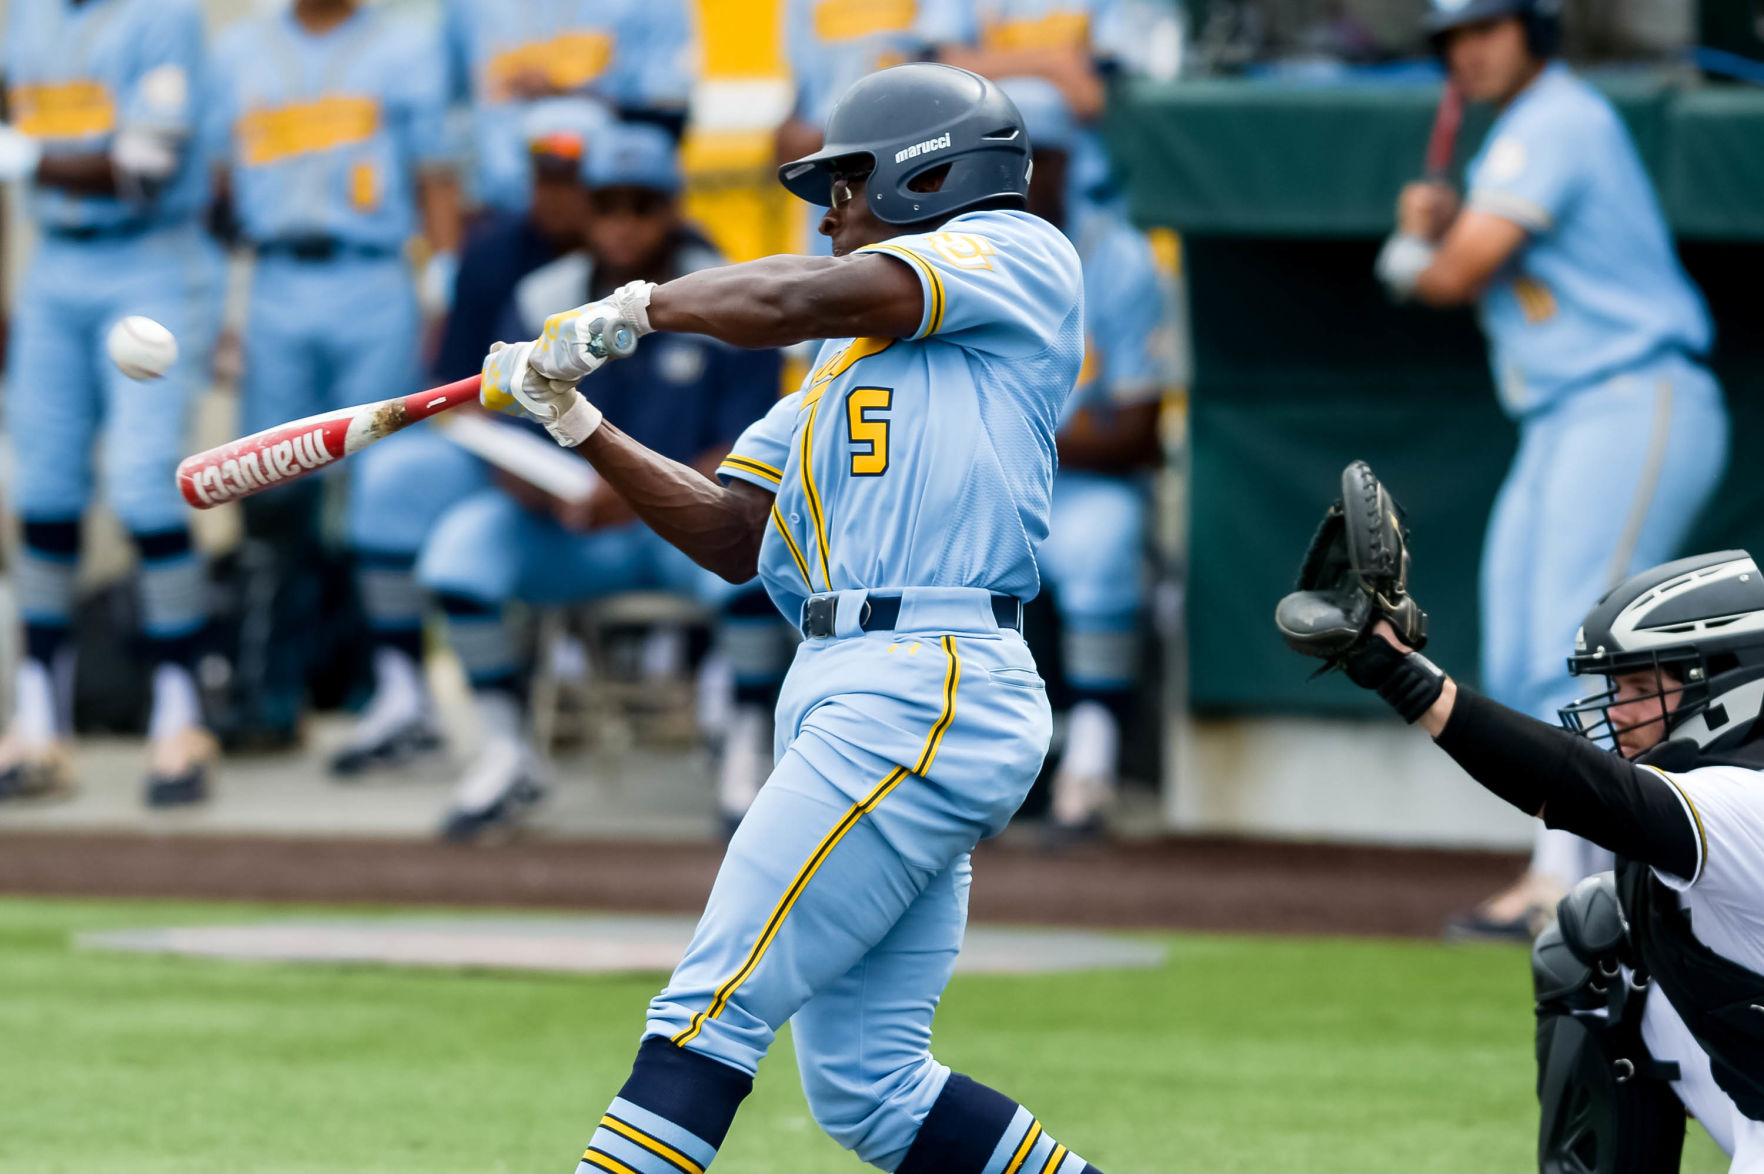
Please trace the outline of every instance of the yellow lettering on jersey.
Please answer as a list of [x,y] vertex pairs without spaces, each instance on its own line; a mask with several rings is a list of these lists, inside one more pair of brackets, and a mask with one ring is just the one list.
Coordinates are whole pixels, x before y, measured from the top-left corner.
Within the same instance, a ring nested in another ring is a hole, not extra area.
[[889,468],[889,446],[891,421],[883,414],[891,408],[892,389],[876,387],[853,388],[847,399],[848,439],[851,445],[850,472],[852,476],[880,476]]
[[824,42],[837,42],[860,39],[868,36],[911,29],[916,19],[916,0],[822,0],[814,6],[813,19],[816,38]]
[[799,410],[806,410],[818,402],[828,385],[862,359],[883,352],[893,345],[894,339],[875,337],[861,337],[854,340],[812,372]]
[[1531,276],[1521,276],[1513,281],[1513,290],[1528,323],[1535,325],[1552,319],[1557,311],[1557,304],[1552,292],[1543,282]]
[[995,21],[984,26],[981,31],[982,48],[989,50],[1012,50],[1087,47],[1090,40],[1088,15],[1080,11],[1054,11],[1039,18]]
[[380,195],[376,168],[371,162],[363,161],[352,166],[350,174],[350,198],[352,206],[360,211],[371,212],[379,206]]
[[611,59],[614,47],[611,36],[599,30],[577,30],[562,33],[548,40],[524,43],[503,51],[490,59],[485,70],[487,88],[494,101],[518,97],[536,81],[542,86],[565,91],[579,89],[600,76]]
[[279,106],[254,108],[241,117],[235,127],[241,164],[248,167],[262,166],[300,155],[316,153],[365,142],[377,132],[380,124],[380,107],[376,98],[338,95]]
[[108,133],[116,128],[116,112],[114,99],[106,86],[95,80],[74,80],[55,83],[23,84],[9,88],[7,96],[16,129],[29,136],[40,139],[75,139]]
[[942,257],[958,268],[969,270],[990,270],[992,266],[989,258],[996,254],[996,249],[990,241],[983,237],[967,233],[941,232],[929,237],[929,243]]

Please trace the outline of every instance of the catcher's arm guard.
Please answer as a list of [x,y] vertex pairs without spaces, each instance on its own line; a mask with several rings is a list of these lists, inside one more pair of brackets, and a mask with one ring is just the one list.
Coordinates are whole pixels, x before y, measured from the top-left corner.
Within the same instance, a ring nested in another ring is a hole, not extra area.
[[1402,643],[1417,651],[1427,640],[1426,614],[1408,594],[1409,553],[1399,505],[1364,462],[1355,461],[1342,470],[1340,499],[1328,509],[1304,557],[1295,590],[1279,601],[1274,619],[1286,643],[1298,653],[1324,660],[1324,670],[1342,668],[1359,685],[1378,689],[1411,723],[1427,709],[1443,687],[1444,674],[1423,657],[1403,654],[1373,632],[1380,620],[1388,622]]

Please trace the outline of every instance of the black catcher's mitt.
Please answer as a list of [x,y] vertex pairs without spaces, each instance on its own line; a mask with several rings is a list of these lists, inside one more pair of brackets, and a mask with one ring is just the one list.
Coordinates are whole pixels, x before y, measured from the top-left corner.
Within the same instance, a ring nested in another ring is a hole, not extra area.
[[1342,470],[1340,499],[1329,508],[1306,553],[1295,590],[1279,602],[1274,620],[1287,644],[1297,652],[1326,661],[1325,669],[1343,667],[1349,655],[1369,637],[1377,620],[1387,619],[1403,642],[1417,651],[1426,643],[1426,615],[1407,593],[1409,561],[1406,530],[1401,521],[1401,508],[1364,461],[1355,461]]

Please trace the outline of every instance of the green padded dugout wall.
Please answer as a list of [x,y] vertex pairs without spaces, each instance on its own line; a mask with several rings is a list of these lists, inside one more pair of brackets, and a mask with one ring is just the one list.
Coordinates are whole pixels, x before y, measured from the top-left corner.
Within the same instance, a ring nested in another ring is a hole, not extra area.
[[[1417,173],[1438,91],[1424,89],[1290,89],[1227,81],[1134,89],[1116,108],[1110,135],[1127,172],[1136,219],[1183,232],[1196,368],[1191,396],[1192,508],[1188,591],[1191,705],[1200,712],[1377,712],[1364,694],[1340,681],[1307,682],[1308,666],[1282,647],[1269,621],[1343,464],[1357,457],[1369,460],[1402,499],[1415,531],[1415,590],[1434,618],[1434,655],[1454,672],[1473,680],[1477,639],[1477,568],[1489,504],[1514,448],[1515,429],[1495,407],[1482,340],[1471,315],[1392,307],[1370,274],[1399,186]],[[1764,256],[1764,93],[1718,89],[1678,92],[1638,78],[1606,84],[1653,173],[1691,271],[1709,297],[1721,336],[1715,360],[1736,417],[1734,467],[1694,546],[1747,545],[1764,552],[1764,474],[1745,455],[1764,450],[1764,298],[1757,293]],[[1460,138],[1460,160],[1476,147],[1488,115],[1473,111]]]

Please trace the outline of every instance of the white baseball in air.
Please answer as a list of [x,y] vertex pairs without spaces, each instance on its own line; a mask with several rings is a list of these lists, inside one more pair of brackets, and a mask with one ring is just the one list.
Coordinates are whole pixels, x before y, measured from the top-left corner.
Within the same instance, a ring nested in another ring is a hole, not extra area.
[[109,331],[106,341],[107,354],[122,373],[134,380],[144,381],[162,377],[176,360],[178,352],[177,340],[171,331],[158,322],[143,316],[129,316],[118,321]]

